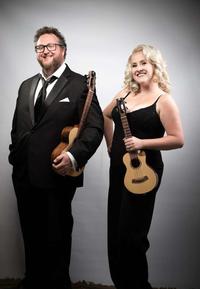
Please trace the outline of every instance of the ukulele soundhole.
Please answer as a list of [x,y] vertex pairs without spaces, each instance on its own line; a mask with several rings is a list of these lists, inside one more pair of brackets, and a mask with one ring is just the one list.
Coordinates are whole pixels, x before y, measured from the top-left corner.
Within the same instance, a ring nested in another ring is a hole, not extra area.
[[131,163],[134,168],[138,168],[140,166],[140,162],[138,158],[136,157],[137,158],[133,158],[131,161]]

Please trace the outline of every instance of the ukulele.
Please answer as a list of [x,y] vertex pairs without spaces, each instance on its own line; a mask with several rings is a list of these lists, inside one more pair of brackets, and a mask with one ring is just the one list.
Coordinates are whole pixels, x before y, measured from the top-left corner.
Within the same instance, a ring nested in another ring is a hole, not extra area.
[[[126,167],[126,171],[124,179],[124,184],[128,191],[135,194],[144,194],[150,191],[155,188],[158,182],[158,177],[155,171],[151,167],[147,165],[146,160],[146,153],[142,150],[135,150],[126,153],[123,157],[123,162]],[[119,98],[121,99],[117,99],[117,107],[119,112],[122,125],[124,132],[125,138],[132,137],[131,131],[129,125],[126,112],[126,108],[125,103],[123,98]]]
[[[88,92],[87,96],[83,110],[80,121],[79,125],[69,126],[63,128],[61,134],[61,141],[52,152],[51,157],[52,162],[59,155],[64,151],[68,151],[73,145],[74,141],[78,138],[85,124],[86,118],[87,120],[87,115],[91,104],[94,92],[95,86],[95,81],[96,75],[94,71],[89,71],[88,76],[87,74],[88,86]],[[73,168],[70,168],[66,174],[69,176],[75,177],[80,175],[83,171],[84,167],[76,169],[75,171]]]

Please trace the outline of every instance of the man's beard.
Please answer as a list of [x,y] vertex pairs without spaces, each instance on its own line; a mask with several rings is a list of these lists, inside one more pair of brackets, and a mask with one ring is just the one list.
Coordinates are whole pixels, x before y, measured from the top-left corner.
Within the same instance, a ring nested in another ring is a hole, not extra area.
[[41,66],[42,67],[44,71],[51,71],[52,73],[56,71],[60,66],[61,65],[60,61],[59,61],[55,59],[53,59],[52,62],[45,64],[47,63],[43,63],[43,61],[39,60],[38,61]]

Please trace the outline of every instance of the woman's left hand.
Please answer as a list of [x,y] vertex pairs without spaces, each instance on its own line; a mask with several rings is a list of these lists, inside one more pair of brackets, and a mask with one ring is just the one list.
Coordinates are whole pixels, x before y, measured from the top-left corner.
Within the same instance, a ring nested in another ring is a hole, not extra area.
[[133,136],[129,138],[124,138],[124,143],[127,151],[133,151],[142,149],[142,139],[137,138]]

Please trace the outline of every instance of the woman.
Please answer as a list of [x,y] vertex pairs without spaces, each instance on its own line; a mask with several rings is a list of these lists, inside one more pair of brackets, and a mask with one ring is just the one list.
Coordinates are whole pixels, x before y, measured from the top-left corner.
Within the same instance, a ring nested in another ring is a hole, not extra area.
[[[183,147],[184,139],[183,132],[179,112],[177,106],[169,93],[169,87],[168,76],[165,63],[159,50],[149,45],[139,45],[133,51],[128,60],[125,74],[124,87],[104,110],[105,136],[107,146],[110,157],[110,180],[108,202],[108,254],[111,277],[116,288],[119,289],[143,289],[152,288],[148,280],[148,267],[146,257],[146,252],[149,246],[148,238],[147,238],[152,218],[156,193],[159,187],[161,181],[163,170],[163,164],[160,150],[169,150]],[[127,151],[131,156],[135,156],[140,149],[146,153],[146,162],[156,173],[158,177],[157,185],[147,193],[141,194],[135,194],[126,189],[124,182],[124,177],[126,173],[126,168],[122,160]],[[126,114],[131,132],[131,137],[124,137],[124,133],[120,117],[120,114],[116,104],[119,98],[124,99],[126,107]],[[113,121],[115,129],[113,133]]]

